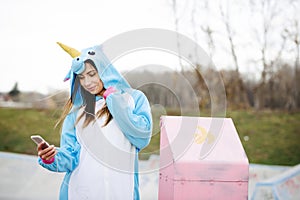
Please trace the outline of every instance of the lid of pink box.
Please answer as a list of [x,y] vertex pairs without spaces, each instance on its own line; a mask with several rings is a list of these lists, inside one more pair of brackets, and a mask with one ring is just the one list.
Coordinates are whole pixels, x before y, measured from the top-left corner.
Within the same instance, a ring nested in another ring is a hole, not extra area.
[[248,159],[246,155],[232,120],[231,118],[220,118],[198,117],[172,116],[161,116],[161,127],[163,127],[166,132],[171,150],[172,151],[174,160],[189,162],[188,161],[194,162],[196,161],[235,162],[242,162],[240,161],[248,162]]

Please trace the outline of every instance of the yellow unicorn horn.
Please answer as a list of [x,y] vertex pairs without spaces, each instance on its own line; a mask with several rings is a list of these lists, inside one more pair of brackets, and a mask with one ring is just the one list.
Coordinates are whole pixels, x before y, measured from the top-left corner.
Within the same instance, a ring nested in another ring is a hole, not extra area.
[[56,43],[63,49],[73,58],[80,56],[80,52],[73,48],[63,44],[59,42]]

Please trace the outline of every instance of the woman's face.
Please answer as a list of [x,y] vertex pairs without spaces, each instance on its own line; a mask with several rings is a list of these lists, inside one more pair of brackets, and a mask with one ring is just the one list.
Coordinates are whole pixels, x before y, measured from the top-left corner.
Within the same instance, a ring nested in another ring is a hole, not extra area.
[[80,82],[80,83],[84,89],[92,94],[99,94],[103,89],[103,83],[99,77],[98,73],[93,66],[89,63],[85,63],[85,70],[80,74],[78,74],[78,75]]

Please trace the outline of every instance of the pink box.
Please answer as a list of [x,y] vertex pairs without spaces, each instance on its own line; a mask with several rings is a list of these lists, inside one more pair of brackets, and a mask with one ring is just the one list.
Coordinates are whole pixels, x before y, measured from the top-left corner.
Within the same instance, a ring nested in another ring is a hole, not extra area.
[[216,199],[221,200],[232,199],[248,199],[249,162],[242,145],[234,125],[232,119],[228,118],[214,118],[194,117],[172,116],[161,116],[160,162],[159,193],[159,200],[179,200],[186,199],[190,200],[197,199]]

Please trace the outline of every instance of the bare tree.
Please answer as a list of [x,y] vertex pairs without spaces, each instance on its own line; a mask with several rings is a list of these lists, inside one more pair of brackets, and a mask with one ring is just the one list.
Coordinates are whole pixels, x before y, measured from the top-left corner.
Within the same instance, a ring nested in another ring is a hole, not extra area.
[[[198,30],[200,26],[200,30],[204,33],[205,39],[206,44],[207,42],[207,47],[208,55],[212,58],[215,52],[215,42],[213,36],[215,32],[208,21],[209,18],[211,17],[210,12],[210,5],[208,0],[206,0],[200,1],[203,4],[199,4],[199,1],[194,0],[193,3],[191,14],[191,24],[193,31],[193,35],[194,39],[198,44],[198,38],[199,34]],[[197,21],[199,17],[199,13],[203,13],[203,17],[204,19],[199,25]],[[195,50],[195,52],[197,56],[197,52]]]
[[226,87],[227,95],[229,102],[239,107],[241,106],[243,107],[247,107],[249,106],[249,102],[247,98],[247,94],[245,88],[243,80],[240,74],[240,70],[239,61],[237,53],[237,46],[234,41],[237,35],[236,34],[232,25],[231,24],[231,19],[229,7],[229,6],[233,4],[229,4],[227,0],[226,8],[220,1],[219,4],[219,10],[222,22],[223,22],[225,29],[225,34],[223,34],[227,37],[229,44],[230,54],[232,58],[235,69],[235,71],[231,73],[231,76],[229,84],[225,83]]
[[177,37],[177,41],[176,41],[178,53],[179,54],[178,57],[179,67],[180,65],[182,72],[184,67],[181,59],[181,55],[180,50],[181,46],[179,38],[179,23],[180,19],[178,12],[177,0],[171,0],[171,4],[174,18],[174,24]]
[[[286,38],[283,34],[284,29],[275,24],[274,22],[281,17],[284,7],[280,3],[282,2],[275,0],[250,0],[250,5],[254,13],[260,15],[261,25],[257,24],[252,27],[254,32],[256,36],[256,40],[259,46],[259,52],[261,53],[261,57],[260,61],[262,66],[260,82],[255,89],[256,95],[256,107],[259,109],[266,107],[272,107],[269,100],[274,98],[274,90],[269,90],[273,88],[266,88],[267,81],[272,81],[272,77],[275,71],[275,67],[279,60],[281,59],[282,53],[285,50]],[[276,36],[276,42],[271,38]],[[273,47],[276,43],[280,47]]]
[[[191,24],[193,32],[193,38],[197,44],[198,44],[199,31],[199,26],[206,36],[208,45],[208,53],[210,58],[212,58],[214,50],[214,41],[212,36],[213,32],[209,25],[210,24],[203,25],[205,24],[198,25],[197,18],[198,13],[198,9],[210,11],[209,10],[208,0],[203,1],[204,5],[204,8],[197,4],[199,2],[196,0],[194,0],[192,6],[191,17],[190,15]],[[203,74],[201,74],[202,68],[199,58],[199,52],[198,45],[196,45],[195,44],[194,53],[194,58],[193,62],[194,66],[194,71],[196,76],[196,80],[193,84],[193,88],[194,87],[199,99],[199,107],[203,107],[202,108],[206,106],[206,99],[208,98],[209,94],[208,89],[203,78]],[[191,77],[189,73],[185,75]]]
[[[283,105],[278,103],[277,87],[279,78],[284,77],[277,74],[278,70],[282,70],[282,65],[290,65],[290,58],[286,59],[286,55],[291,52],[286,48],[288,43],[292,46],[295,57],[294,67],[293,88],[287,90],[292,92],[286,98],[286,107],[294,108],[300,105],[299,90],[298,85],[300,85],[299,74],[299,61],[300,57],[299,34],[299,23],[296,16],[291,20],[289,19],[291,2],[296,4],[295,9],[298,14],[299,0],[278,1],[276,0],[250,0],[246,2],[242,2],[235,0],[227,0],[224,5],[224,1],[218,0],[209,1],[205,0],[200,2],[196,0],[192,1],[181,2],[177,0],[172,0],[172,9],[174,14],[176,31],[180,29],[184,22],[185,28],[189,25],[193,32],[193,37],[196,42],[204,42],[211,58],[217,55],[216,53],[226,50],[231,59],[234,70],[224,71],[224,77],[226,77],[226,93],[229,104],[241,106],[249,106],[249,93],[253,102],[252,92],[255,95],[254,106],[259,109],[267,107],[272,108]],[[244,67],[243,56],[240,52],[249,47],[256,53],[247,55],[249,61],[260,67],[255,73],[261,77],[256,85],[252,81],[251,92],[249,87],[245,85],[244,77],[241,73],[241,68]],[[242,23],[247,23],[246,31],[252,33],[254,37],[247,37],[236,25],[236,20],[233,15],[234,9],[238,9],[246,12],[243,17],[247,17],[249,11],[250,17]],[[205,84],[202,76],[200,72],[202,67],[197,61],[198,49],[191,49],[191,55],[195,55],[194,64],[196,67],[196,77],[198,77],[198,81],[195,86],[201,88],[201,83]],[[182,13],[182,4],[189,7],[188,15]],[[187,15],[191,23],[186,23]],[[177,46],[180,52],[180,45],[178,42]],[[257,51],[260,57],[257,60]],[[204,19],[207,14],[207,18],[212,20]],[[183,68],[182,63],[180,63],[182,70]],[[288,26],[288,22],[293,22]],[[199,36],[203,36],[200,41]],[[181,11],[181,15],[177,13]],[[221,22],[222,26],[218,26]],[[290,86],[290,83],[285,86]],[[185,20],[182,20],[184,16]]]
[[300,5],[299,6],[299,1],[293,1],[294,0],[291,1],[294,13],[292,16],[291,22],[289,27],[285,29],[286,37],[287,39],[288,37],[288,41],[292,43],[295,54],[294,67],[294,73],[292,90],[286,103],[286,108],[291,109],[299,108],[300,107],[299,86],[300,82],[299,77],[300,70],[299,72],[300,46],[300,24],[298,13]]
[[[227,36],[230,46],[231,56],[232,56],[235,68],[235,70],[237,73],[238,75],[239,71],[239,67],[237,55],[236,50],[236,45],[235,45],[233,40],[235,35],[232,27],[230,23],[230,12],[228,11],[228,7],[226,8],[224,8],[222,3],[220,3],[219,6],[220,14],[222,18],[221,18],[225,26]],[[224,11],[224,9],[227,9],[227,12]]]

